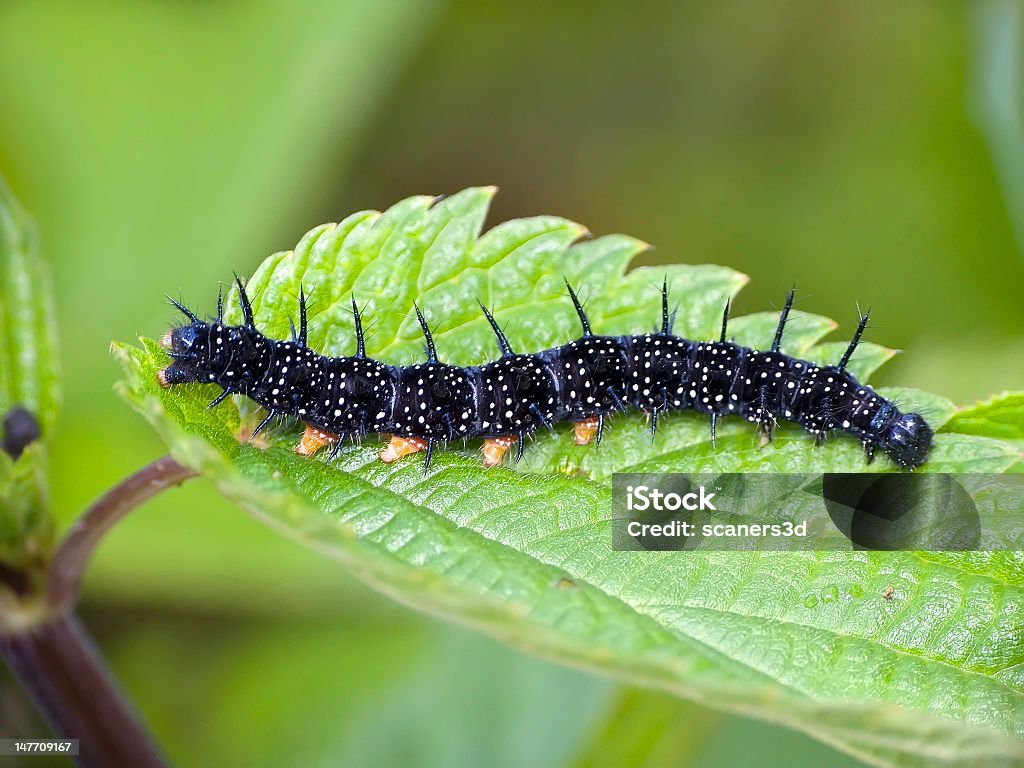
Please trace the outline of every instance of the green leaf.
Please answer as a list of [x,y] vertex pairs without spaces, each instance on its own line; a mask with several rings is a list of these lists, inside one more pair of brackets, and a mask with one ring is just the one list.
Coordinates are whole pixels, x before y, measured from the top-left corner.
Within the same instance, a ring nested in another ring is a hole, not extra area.
[[38,594],[43,585],[44,573],[54,541],[54,527],[49,508],[49,498],[46,471],[46,452],[42,443],[34,443],[27,448],[16,461],[6,453],[0,451],[0,629],[20,620],[14,615],[21,611],[17,606],[25,597]]
[[2,292],[0,303],[0,414],[5,414],[17,406],[27,409],[40,424],[45,435],[51,430],[57,414],[58,383],[54,312],[49,271],[38,256],[35,234],[31,224],[4,183],[0,179],[0,259],[2,263]]
[[11,431],[21,434],[13,454],[0,450],[0,615],[20,597],[33,592],[39,586],[43,567],[53,542],[54,528],[49,510],[45,447],[32,434],[37,427],[45,437],[52,429],[57,409],[57,372],[54,319],[48,272],[38,256],[33,229],[1,178],[0,180],[0,361],[0,421],[12,414],[12,409],[24,409],[28,425],[12,426]]
[[1014,392],[1001,394],[981,403],[958,410],[944,426],[945,431],[963,434],[993,437],[1010,441],[1024,442],[1024,392]]
[[1024,392],[1007,392],[980,403],[958,410],[943,427],[945,431],[968,435],[973,435],[997,438],[1017,447],[1019,460],[1010,471],[1024,474]]
[[[345,449],[332,465],[293,454],[294,426],[273,433],[267,451],[237,441],[241,419],[237,407],[205,408],[218,390],[208,386],[159,388],[155,375],[168,359],[155,343],[145,340],[141,349],[113,346],[128,375],[119,390],[158,430],[177,459],[210,477],[220,490],[264,522],[347,564],[357,575],[404,603],[483,630],[519,648],[723,708],[789,725],[878,763],[979,765],[1024,758],[1024,646],[1016,618],[1024,604],[1024,563],[1017,553],[672,553],[611,551],[609,474],[626,468],[745,471],[866,471],[857,442],[838,438],[816,451],[800,431],[787,428],[764,450],[746,424],[723,424],[716,450],[711,449],[706,421],[686,412],[668,418],[653,444],[642,415],[619,416],[602,447],[573,446],[564,427],[529,444],[527,467],[481,470],[474,447],[442,452],[428,474],[416,459],[384,466],[374,439]],[[367,348],[390,363],[419,359],[422,342],[409,312],[415,299],[433,322],[441,358],[464,364],[494,357],[494,338],[474,307],[476,297],[493,306],[514,347],[531,351],[576,337],[577,320],[563,293],[562,275],[582,289],[596,332],[621,333],[652,327],[659,317],[658,288],[666,274],[680,308],[676,331],[690,337],[713,338],[725,302],[746,278],[720,266],[679,266],[623,272],[643,243],[620,235],[582,241],[583,227],[551,216],[507,222],[478,237],[493,189],[469,189],[444,201],[410,197],[382,214],[363,212],[311,231],[292,252],[273,256],[251,277],[258,325],[272,335],[284,338],[301,284],[313,296],[310,341],[328,354],[352,353],[352,319],[345,304],[354,293],[373,325]],[[940,433],[926,470],[1004,472],[1018,460],[1015,447],[994,438]],[[783,346],[792,353],[833,360],[837,347],[815,346],[833,324],[820,317],[795,312]],[[735,319],[731,335],[763,346],[775,319],[765,314]],[[903,389],[893,394],[931,410],[938,425],[949,413],[947,401],[924,393]],[[870,370],[889,353],[868,346],[856,363]],[[228,317],[239,317],[233,296]]]

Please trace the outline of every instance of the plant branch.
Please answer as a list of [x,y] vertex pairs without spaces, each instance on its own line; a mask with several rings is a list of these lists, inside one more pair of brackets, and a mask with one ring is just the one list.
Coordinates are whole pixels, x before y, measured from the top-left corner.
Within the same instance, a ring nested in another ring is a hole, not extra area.
[[79,518],[55,551],[47,572],[45,606],[40,618],[16,630],[0,636],[0,653],[58,738],[79,739],[78,766],[128,765],[148,767],[166,765],[138,716],[117,687],[91,641],[72,612],[84,568],[103,535],[135,507],[164,490],[196,475],[166,455],[135,473],[103,495]]
[[63,609],[69,607],[76,598],[83,571],[92,553],[105,533],[117,522],[138,505],[168,488],[179,484],[197,475],[194,471],[181,465],[169,456],[164,456],[128,477],[101,497],[79,518],[58,547],[51,562],[47,583],[47,602],[52,608]]
[[53,730],[55,738],[79,739],[79,753],[75,759],[78,766],[137,766],[141,768],[164,766],[165,762],[135,712],[127,703],[106,670],[91,641],[70,612],[20,632],[0,637],[0,653]]

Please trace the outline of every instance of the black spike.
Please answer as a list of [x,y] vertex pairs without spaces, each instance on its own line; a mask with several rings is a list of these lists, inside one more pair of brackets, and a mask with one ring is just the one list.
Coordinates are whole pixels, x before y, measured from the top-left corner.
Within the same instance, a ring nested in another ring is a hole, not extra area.
[[307,310],[304,293],[300,285],[300,329],[297,333],[291,317],[289,317],[289,323],[292,341],[301,347],[307,347]]
[[436,350],[430,329],[425,320],[417,304],[414,303],[414,308],[426,340],[427,345],[426,350],[428,358],[427,362],[432,364],[437,362]]
[[716,446],[716,427],[718,416],[719,415],[715,413],[711,413],[711,441],[713,450]]
[[509,343],[504,333],[484,304],[478,300],[478,302],[485,316],[492,328],[497,338],[498,345],[504,357],[512,356],[515,354],[511,348]]
[[620,412],[625,413],[627,409],[625,404],[611,385],[607,389],[608,394],[612,399],[615,406]]
[[307,306],[303,288],[300,283],[300,295],[299,299],[300,309],[300,328],[298,342],[303,347],[307,346],[308,331],[307,316]]
[[549,430],[553,429],[553,426],[545,416],[538,406],[534,403],[529,406],[530,411],[537,419],[541,426],[548,428]]
[[518,464],[522,458],[524,449],[524,445],[526,433],[521,429],[517,434],[517,454],[515,459],[515,463]]
[[781,311],[779,321],[771,348],[771,352],[775,352],[779,351],[783,335],[785,325],[793,303],[795,292],[795,286],[793,286],[789,292],[783,310]]
[[874,461],[875,453],[875,447],[874,443],[866,440],[863,444],[864,447],[866,463],[870,465]]
[[588,318],[583,308],[578,299],[577,295],[566,279],[566,286],[576,311],[581,322],[583,332],[582,337],[586,338],[592,335]]
[[250,442],[257,437],[262,430],[266,427],[275,415],[275,411],[269,410],[267,415],[255,429],[249,439]]
[[676,318],[677,309],[673,310],[669,313],[668,302],[668,298],[667,277],[663,280],[662,292],[662,324],[661,333],[664,335],[670,335]]
[[217,312],[217,323],[223,323],[223,291],[222,287],[218,287]]
[[433,451],[436,442],[434,438],[427,438],[427,446],[425,452],[424,471],[428,470],[430,465]]
[[327,461],[329,462],[333,461],[340,451],[346,438],[346,433],[340,433],[337,437],[337,439],[328,457]]
[[254,316],[250,300],[238,275],[234,274],[239,293],[239,299],[243,315],[244,325],[250,328],[255,328]]
[[213,409],[215,407],[225,400],[233,391],[229,388],[225,388],[223,392],[220,394],[207,406],[207,410]]
[[727,327],[731,303],[731,299],[727,298],[723,313],[721,328],[720,342],[724,343],[726,341],[727,331]]
[[353,295],[351,300],[354,317],[357,343],[357,351],[355,357],[361,359],[365,357],[365,339],[359,310]]
[[604,430],[604,414],[599,414],[597,418],[598,422],[597,430],[595,438],[595,445],[599,446],[601,442]]
[[870,314],[870,309],[861,317],[856,331],[849,345],[842,358],[837,366],[839,372],[844,371],[846,367],[861,339],[862,334],[866,327]]
[[760,412],[758,425],[767,442],[771,442],[773,438],[773,434],[774,426],[773,422],[774,418],[773,414],[769,413],[767,406],[767,399],[768,389],[767,385],[761,385],[759,392],[759,408]]
[[199,318],[184,305],[167,294],[168,301],[177,309],[189,318],[191,322],[195,323],[199,322]]
[[659,410],[667,411],[669,406],[669,399],[667,387],[662,387],[661,392],[662,400],[662,404],[654,408],[652,412],[651,434],[653,442],[656,433],[658,414]]

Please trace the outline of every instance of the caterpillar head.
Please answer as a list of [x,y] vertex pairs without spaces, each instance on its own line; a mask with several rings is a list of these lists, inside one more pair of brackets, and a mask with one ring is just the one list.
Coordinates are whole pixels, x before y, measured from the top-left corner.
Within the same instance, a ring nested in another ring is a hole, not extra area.
[[[158,380],[162,387],[195,382],[208,382],[220,384],[227,390],[244,391],[254,365],[260,357],[265,346],[262,338],[256,330],[251,303],[240,280],[236,278],[244,322],[243,326],[227,326],[223,325],[224,307],[222,292],[218,294],[217,315],[215,322],[204,322],[180,302],[168,296],[169,302],[189,319],[189,324],[166,331],[160,342],[173,359],[172,364],[158,373]],[[305,309],[303,296],[303,337],[305,333]]]
[[163,387],[187,383],[215,383],[234,391],[247,392],[252,372],[260,368],[268,345],[255,329],[244,326],[226,326],[218,321],[210,323],[197,320],[189,324],[169,330],[161,340],[161,344],[169,353],[173,360],[172,364],[158,373],[158,380]]
[[933,437],[933,431],[921,415],[914,413],[901,415],[889,425],[883,434],[880,444],[881,449],[900,467],[913,469],[923,464],[927,458]]
[[164,387],[181,384],[212,380],[210,366],[213,356],[212,352],[214,345],[211,337],[214,325],[196,320],[190,324],[168,330],[160,340],[160,344],[173,358],[171,365],[157,373],[159,383]]

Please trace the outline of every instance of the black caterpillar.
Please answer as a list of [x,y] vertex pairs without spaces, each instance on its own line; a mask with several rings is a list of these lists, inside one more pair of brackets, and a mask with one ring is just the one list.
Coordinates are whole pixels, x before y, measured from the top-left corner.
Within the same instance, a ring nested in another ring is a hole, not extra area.
[[170,300],[191,322],[168,331],[161,341],[174,361],[158,374],[161,386],[210,381],[224,388],[211,407],[235,393],[249,397],[268,411],[253,438],[276,416],[296,417],[308,426],[298,451],[307,455],[333,441],[332,459],[345,439],[375,432],[395,435],[380,457],[387,462],[424,449],[426,467],[437,443],[472,437],[484,437],[485,466],[495,466],[514,442],[520,460],[525,437],[534,430],[567,420],[575,422],[577,443],[600,442],[606,415],[632,406],[650,414],[650,431],[656,432],[660,413],[688,408],[710,415],[712,443],[718,419],[733,413],[759,425],[764,441],[770,440],[778,418],[796,422],[821,442],[832,430],[850,433],[862,441],[869,463],[879,449],[902,468],[913,469],[926,461],[934,433],[921,414],[903,412],[845,370],[866,326],[869,315],[862,316],[852,340],[837,366],[820,366],[779,352],[794,293],[789,292],[770,350],[760,351],[726,342],[729,303],[725,304],[719,341],[691,341],[671,335],[674,313],[669,313],[667,285],[662,286],[661,332],[630,336],[595,336],[572,286],[566,285],[582,326],[582,337],[566,345],[532,354],[516,354],[491,313],[480,305],[496,336],[502,356],[494,362],[464,368],[438,362],[432,334],[417,305],[415,311],[426,340],[427,362],[409,366],[392,366],[366,357],[361,316],[353,298],[357,348],[354,357],[323,357],[308,347],[306,294],[299,292],[300,329],[287,341],[268,339],[256,329],[250,301],[239,279],[238,288],[244,325],[225,326],[220,296],[216,321],[204,322],[178,301]]

